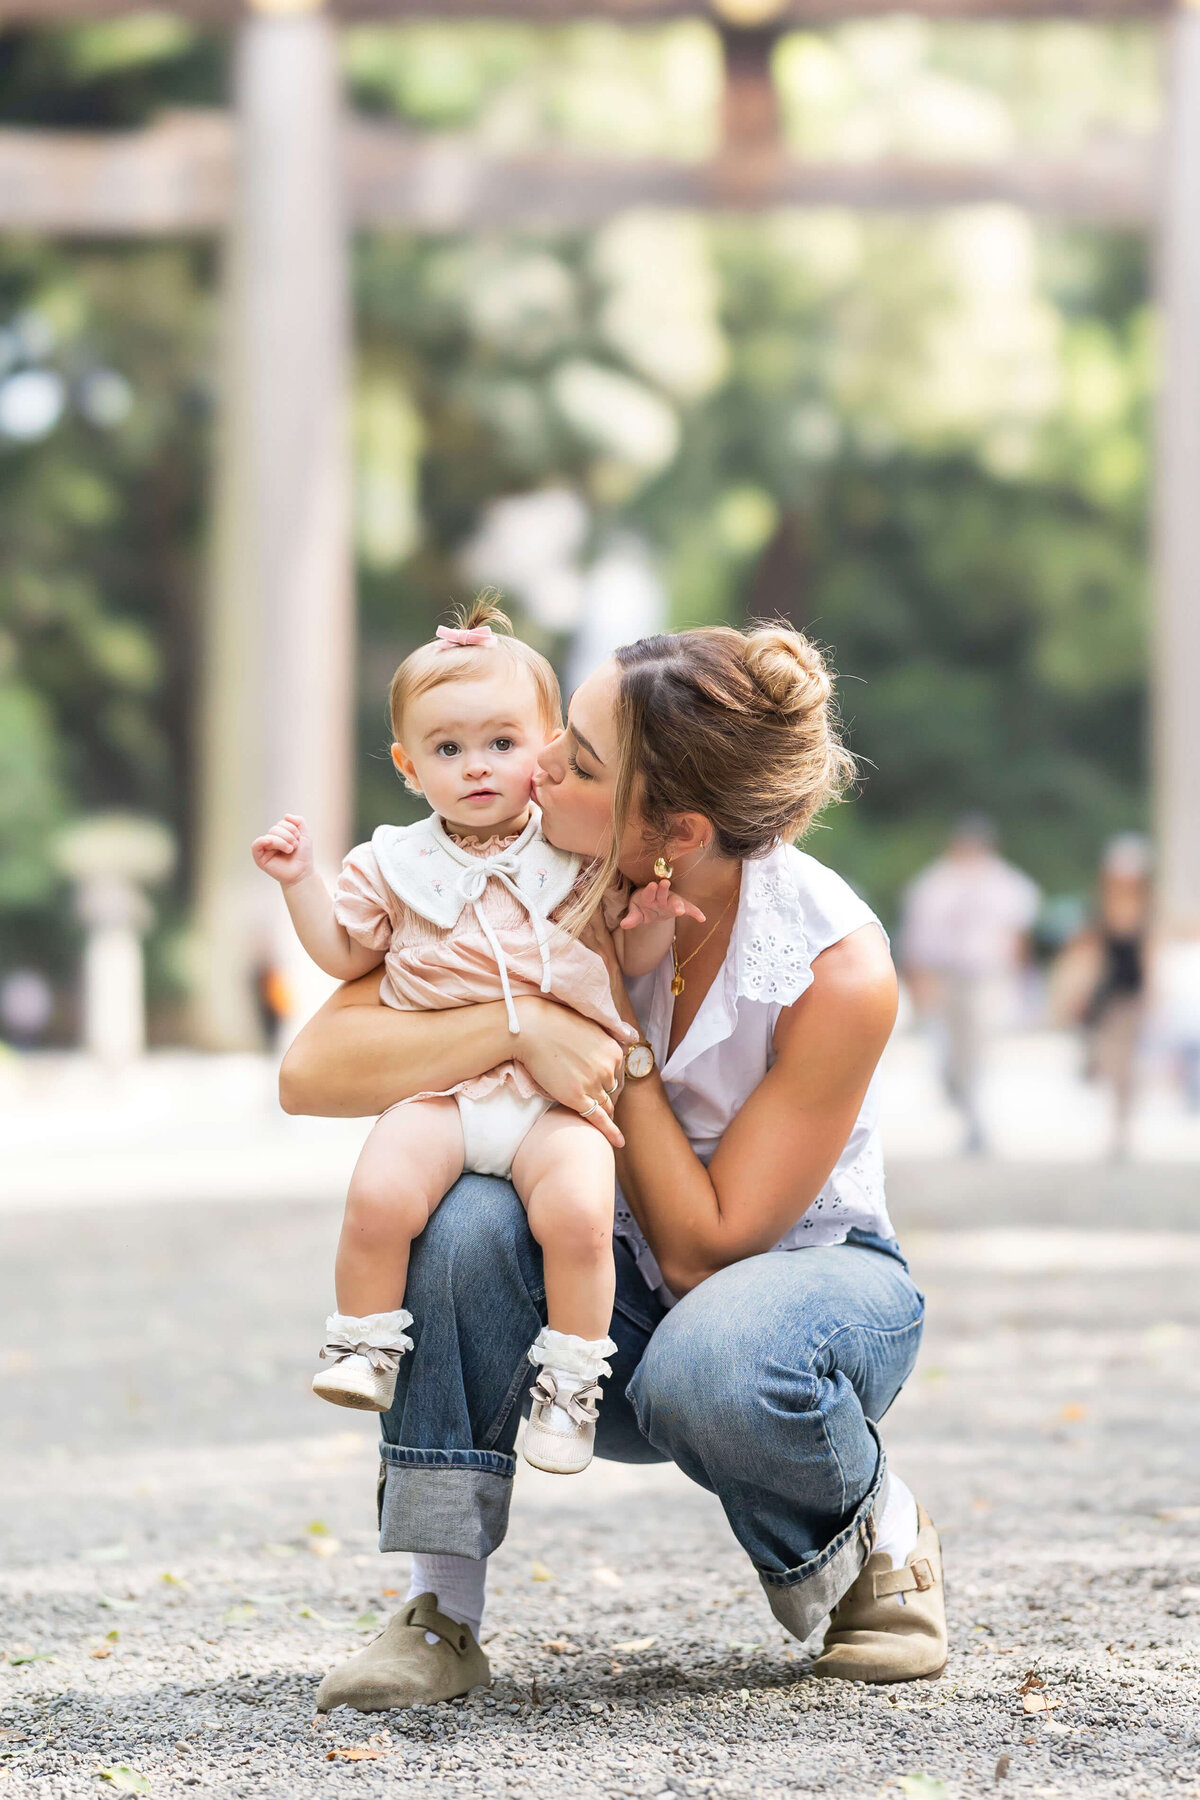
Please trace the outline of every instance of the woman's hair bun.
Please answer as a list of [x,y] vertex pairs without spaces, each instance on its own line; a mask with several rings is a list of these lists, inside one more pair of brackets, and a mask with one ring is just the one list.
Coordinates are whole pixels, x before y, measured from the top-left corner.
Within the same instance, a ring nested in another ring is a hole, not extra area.
[[828,705],[833,695],[833,681],[821,651],[802,634],[782,623],[764,623],[746,634],[744,657],[746,669],[770,705],[782,718],[791,719]]

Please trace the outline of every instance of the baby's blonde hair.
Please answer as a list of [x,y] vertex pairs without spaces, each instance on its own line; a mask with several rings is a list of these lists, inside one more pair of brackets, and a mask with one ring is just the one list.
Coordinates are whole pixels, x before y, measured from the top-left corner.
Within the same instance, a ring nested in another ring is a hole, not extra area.
[[419,647],[401,662],[392,679],[389,694],[389,716],[394,741],[403,742],[403,716],[410,701],[449,681],[479,679],[500,666],[524,670],[532,677],[541,722],[549,733],[562,727],[561,687],[548,659],[512,635],[512,623],[491,594],[484,591],[468,606],[455,608],[453,624],[456,629],[473,630],[487,625],[496,635],[492,644],[479,646],[456,646],[439,639]]

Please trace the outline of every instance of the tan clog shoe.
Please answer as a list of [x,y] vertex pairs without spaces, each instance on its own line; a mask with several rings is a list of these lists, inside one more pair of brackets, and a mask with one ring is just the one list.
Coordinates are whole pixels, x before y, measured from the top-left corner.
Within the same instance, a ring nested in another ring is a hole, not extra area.
[[[469,1626],[455,1622],[438,1610],[436,1596],[427,1594],[414,1598],[391,1619],[383,1632],[341,1667],[330,1672],[321,1683],[315,1700],[318,1714],[345,1705],[367,1713],[455,1698],[491,1681],[490,1667]],[[425,1633],[435,1633],[439,1641],[430,1645]]]
[[947,1657],[947,1632],[940,1541],[929,1516],[918,1506],[918,1538],[902,1569],[893,1569],[890,1557],[881,1552],[872,1553],[854,1584],[833,1608],[821,1655],[812,1666],[813,1675],[877,1684],[936,1677],[943,1671]]

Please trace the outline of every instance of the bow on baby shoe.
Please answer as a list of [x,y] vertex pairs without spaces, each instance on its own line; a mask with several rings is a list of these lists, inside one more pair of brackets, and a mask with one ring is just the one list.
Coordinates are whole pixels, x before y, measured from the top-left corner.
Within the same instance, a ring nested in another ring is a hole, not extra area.
[[347,1336],[335,1336],[325,1343],[320,1350],[320,1358],[340,1361],[351,1355],[360,1355],[368,1359],[374,1375],[391,1374],[398,1370],[400,1359],[405,1349],[412,1349],[412,1340],[406,1337],[402,1345],[393,1347],[368,1344],[364,1341],[354,1342]]
[[495,640],[495,636],[490,627],[486,625],[469,629],[456,627],[438,626],[436,632],[436,639],[440,641],[442,647],[477,647],[491,645]]
[[598,1418],[598,1402],[603,1394],[598,1382],[579,1390],[565,1399],[559,1398],[558,1385],[552,1372],[543,1366],[539,1371],[534,1384],[529,1391],[534,1401],[548,1407],[555,1406],[564,1411],[574,1424],[596,1423]]

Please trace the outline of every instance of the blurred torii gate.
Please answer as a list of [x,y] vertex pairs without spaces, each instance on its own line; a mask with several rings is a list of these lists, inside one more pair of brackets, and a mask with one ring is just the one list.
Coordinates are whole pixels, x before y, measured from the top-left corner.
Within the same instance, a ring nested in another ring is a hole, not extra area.
[[[0,129],[0,227],[88,237],[220,233],[226,235],[223,384],[203,701],[198,910],[206,951],[199,1030],[212,1047],[241,1048],[258,1042],[251,974],[262,949],[248,841],[287,805],[303,809],[330,854],[350,841],[354,683],[347,404],[350,343],[348,236],[354,225],[444,231],[515,224],[589,224],[633,204],[717,209],[819,204],[908,210],[998,200],[1056,216],[1156,230],[1164,324],[1157,497],[1158,563],[1154,677],[1155,775],[1162,899],[1168,920],[1200,913],[1200,0],[1174,8],[1154,0],[908,0],[904,9],[935,19],[1162,19],[1166,44],[1169,119],[1165,142],[1109,142],[1080,160],[1014,159],[992,165],[907,164],[815,165],[787,157],[780,142],[769,58],[781,30],[896,11],[890,0],[171,0],[174,14],[236,31],[234,114],[176,113],[139,132],[94,134]],[[430,138],[345,116],[340,97],[336,27],[348,21],[519,19],[553,25],[598,15],[627,26],[706,16],[721,34],[726,70],[723,141],[717,157],[702,164],[547,156],[494,159],[464,139]],[[131,0],[8,0],[4,23],[63,24],[139,11]]]

